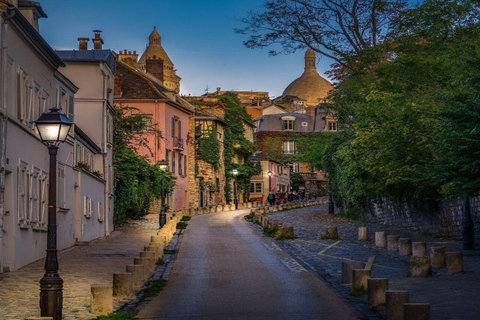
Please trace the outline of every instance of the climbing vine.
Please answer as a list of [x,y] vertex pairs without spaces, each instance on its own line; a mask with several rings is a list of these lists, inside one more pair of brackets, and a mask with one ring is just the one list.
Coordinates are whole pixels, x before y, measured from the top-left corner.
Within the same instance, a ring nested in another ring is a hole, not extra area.
[[208,163],[212,164],[217,170],[220,165],[220,143],[217,137],[217,128],[212,128],[203,133],[203,135],[198,140],[198,148],[200,158]]

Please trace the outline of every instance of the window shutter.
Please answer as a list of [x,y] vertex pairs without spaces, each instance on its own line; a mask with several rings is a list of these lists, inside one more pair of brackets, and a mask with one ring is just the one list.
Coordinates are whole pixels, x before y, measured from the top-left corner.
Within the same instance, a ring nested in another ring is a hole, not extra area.
[[178,138],[181,138],[181,121],[178,121]]
[[171,131],[171,136],[174,137],[175,135],[175,125],[176,119],[174,118],[172,118],[172,122],[171,126],[172,124]]

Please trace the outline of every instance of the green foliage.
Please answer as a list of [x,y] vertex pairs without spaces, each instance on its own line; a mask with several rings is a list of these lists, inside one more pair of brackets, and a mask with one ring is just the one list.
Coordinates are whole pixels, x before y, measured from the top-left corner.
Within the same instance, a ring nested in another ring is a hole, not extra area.
[[433,211],[444,195],[470,195],[480,191],[480,92],[478,88],[480,84],[480,28],[478,23],[479,9],[476,1],[430,0],[406,12],[394,23],[390,41],[362,51],[353,58],[365,66],[362,71],[350,72],[339,85],[332,99],[342,130],[324,148],[320,149],[316,160],[327,173],[336,201],[346,214],[357,215],[370,207],[373,201],[386,198],[400,205],[407,198],[419,211]]
[[183,216],[181,220],[182,221],[190,221],[191,220],[191,216]]
[[184,222],[180,221],[182,222],[178,222],[176,226],[176,229],[186,229],[188,225],[188,223]]
[[166,280],[159,279],[153,281],[146,287],[142,290],[142,294],[139,300],[141,302],[145,301],[147,298],[151,298],[156,296],[159,292],[163,290],[167,284]]
[[[239,174],[237,178],[238,187],[238,191],[243,191],[248,193],[251,177],[259,172],[258,165],[254,164],[250,159],[251,154],[255,149],[255,145],[245,138],[245,133],[244,122],[253,123],[251,116],[246,112],[236,94],[228,92],[217,97],[226,106],[224,121],[228,124],[225,129],[224,144],[224,159],[226,175],[226,181],[224,189],[227,203],[232,202],[232,197],[231,182],[233,177],[232,172],[233,169],[239,169]],[[233,163],[236,152],[242,153],[244,157],[244,164],[240,165]]]
[[121,108],[117,107],[115,110],[114,123],[113,164],[115,172],[114,189],[115,199],[114,224],[118,225],[125,222],[129,219],[139,218],[147,213],[152,200],[160,198],[161,192],[161,186],[164,185],[167,192],[172,192],[174,185],[174,178],[168,173],[164,173],[156,165],[151,165],[142,157],[137,154],[130,143],[131,137],[143,131],[146,125],[142,116],[136,115],[127,115],[125,111],[132,110],[132,108]]
[[106,316],[101,316],[97,317],[97,320],[134,320],[136,316],[137,312],[138,311],[129,311],[127,312],[118,312],[112,313]]
[[201,159],[213,165],[218,170],[220,163],[220,143],[217,137],[217,128],[213,128],[203,133],[204,134],[196,141],[198,142],[199,156]]
[[174,254],[178,253],[178,250],[176,250],[164,249],[164,254]]

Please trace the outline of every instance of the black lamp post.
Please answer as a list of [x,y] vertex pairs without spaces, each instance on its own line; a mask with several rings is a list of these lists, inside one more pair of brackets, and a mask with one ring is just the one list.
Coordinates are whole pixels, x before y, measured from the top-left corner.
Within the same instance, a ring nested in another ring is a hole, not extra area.
[[[159,227],[162,228],[166,223],[165,196],[166,198],[165,190],[164,179],[162,179],[161,186],[161,207],[159,215]],[[161,171],[166,172],[168,171],[168,161],[164,160],[163,160],[156,162],[159,167]]]
[[40,308],[42,317],[53,317],[53,320],[62,320],[63,291],[63,282],[58,273],[57,240],[56,207],[56,178],[57,174],[56,157],[58,150],[58,145],[66,140],[68,134],[73,122],[68,119],[66,115],[60,112],[60,108],[52,107],[49,112],[43,113],[35,123],[39,136],[42,141],[48,148],[50,157],[49,166],[49,187],[48,210],[47,251],[45,263],[45,272],[44,276],[40,281]]
[[236,169],[233,169],[232,172],[235,178],[234,183],[234,201],[235,209],[238,210],[238,205],[237,188],[237,177],[239,173],[240,172]]
[[335,213],[333,197],[333,195],[330,191],[329,196],[329,203],[328,212],[329,214],[333,214]]
[[272,192],[271,187],[271,179],[273,174],[272,171],[268,171],[267,174],[269,178],[269,194]]

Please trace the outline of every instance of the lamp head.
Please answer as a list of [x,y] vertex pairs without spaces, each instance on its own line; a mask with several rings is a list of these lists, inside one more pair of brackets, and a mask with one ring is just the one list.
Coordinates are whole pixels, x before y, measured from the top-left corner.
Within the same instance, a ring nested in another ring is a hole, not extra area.
[[43,143],[49,146],[58,146],[58,144],[65,141],[71,128],[74,123],[64,114],[60,112],[60,108],[52,107],[49,112],[44,112],[35,122],[36,128]]

